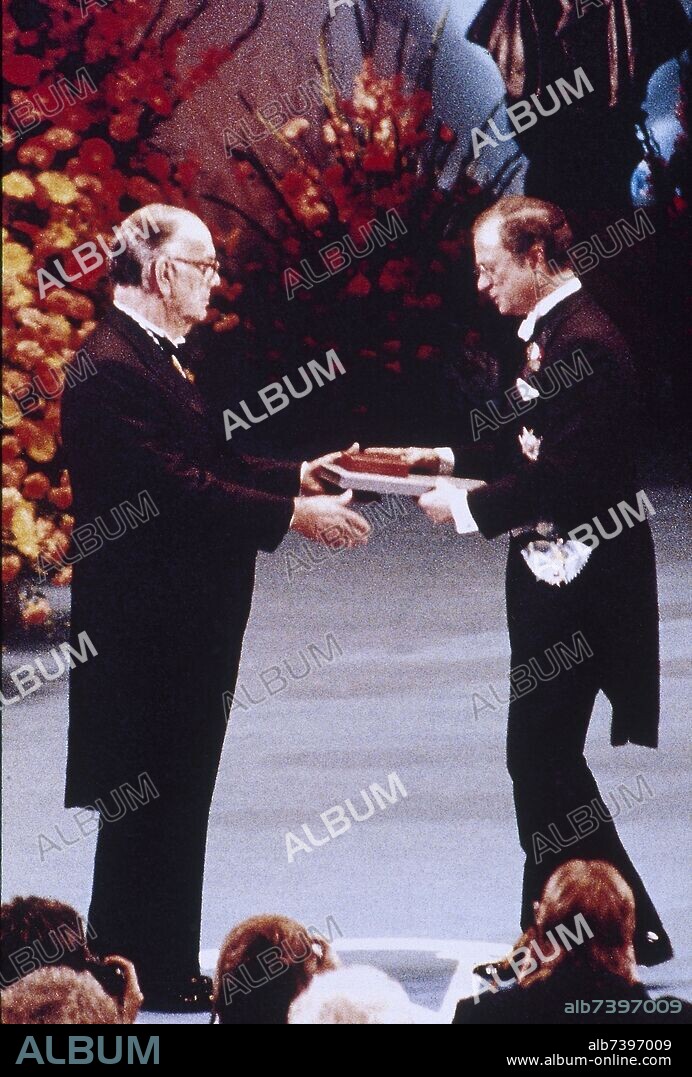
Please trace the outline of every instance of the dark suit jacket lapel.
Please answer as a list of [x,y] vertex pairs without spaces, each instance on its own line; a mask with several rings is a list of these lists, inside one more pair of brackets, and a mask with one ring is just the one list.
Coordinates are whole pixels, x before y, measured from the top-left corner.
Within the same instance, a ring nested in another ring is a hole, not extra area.
[[131,318],[113,306],[106,316],[106,320],[133,345],[140,360],[149,374],[167,394],[172,395],[177,401],[201,414],[205,411],[200,394],[192,384],[184,379],[174,368],[172,361],[160,348],[144,329]]
[[559,303],[538,322],[535,340],[543,353],[547,349],[552,338],[566,318],[570,316],[583,305],[586,297],[583,288],[579,291],[574,293]]

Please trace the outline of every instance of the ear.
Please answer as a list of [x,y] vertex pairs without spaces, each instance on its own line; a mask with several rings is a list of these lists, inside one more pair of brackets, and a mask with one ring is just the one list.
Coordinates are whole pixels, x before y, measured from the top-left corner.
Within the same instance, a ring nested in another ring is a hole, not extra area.
[[532,270],[536,270],[540,269],[545,271],[547,267],[544,250],[541,244],[537,242],[535,242],[526,254],[527,260]]
[[150,286],[158,291],[164,299],[170,299],[172,292],[172,264],[166,258],[160,257],[153,262],[150,268]]

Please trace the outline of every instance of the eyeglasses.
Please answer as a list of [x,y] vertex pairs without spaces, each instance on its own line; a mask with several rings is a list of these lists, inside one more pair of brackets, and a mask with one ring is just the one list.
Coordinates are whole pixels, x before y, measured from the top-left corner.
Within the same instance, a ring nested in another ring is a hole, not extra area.
[[211,283],[219,273],[220,265],[218,259],[210,260],[194,260],[186,259],[181,257],[173,256],[170,260],[194,266],[202,273],[205,282]]
[[476,267],[474,273],[476,281],[483,275],[487,277],[490,282],[494,281],[493,280],[493,272],[489,270],[484,265],[479,263]]

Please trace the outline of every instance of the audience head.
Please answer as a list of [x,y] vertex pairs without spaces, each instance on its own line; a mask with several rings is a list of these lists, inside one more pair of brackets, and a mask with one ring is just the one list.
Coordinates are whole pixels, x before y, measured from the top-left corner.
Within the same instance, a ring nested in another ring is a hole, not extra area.
[[45,967],[24,977],[2,992],[2,1005],[1,1020],[3,1024],[36,1025],[70,1024],[75,1025],[116,1024],[124,1023],[116,1003],[90,973],[77,971],[66,967]]
[[22,981],[37,974],[42,968],[59,969],[70,969],[78,973],[89,973],[113,1001],[124,1024],[133,1022],[143,1001],[134,967],[126,958],[113,955],[102,958],[95,957],[89,947],[82,918],[73,907],[55,900],[30,896],[16,898],[2,905],[0,912],[0,943],[2,955],[2,985],[8,990]]
[[16,897],[10,902],[2,904],[0,911],[1,971],[3,984],[8,985],[43,966],[57,964],[82,971],[93,957],[90,951],[81,917],[73,907],[58,901],[34,896]]
[[234,928],[226,938],[221,949],[214,980],[213,1015],[217,1015],[221,1024],[286,1024],[291,1003],[304,990],[316,975],[337,967],[337,961],[327,941],[290,918],[276,915],[261,915],[249,918]]
[[[603,860],[575,860],[560,865],[547,880],[535,916],[536,943],[543,954],[552,953],[551,939],[561,938],[557,928],[563,925],[584,940],[573,944],[569,950],[562,944],[557,960],[540,967],[534,975],[541,971],[548,974],[564,962],[587,967],[594,972],[608,972],[634,983],[637,979],[633,940],[635,925],[635,907],[633,893],[617,869]],[[522,982],[526,985],[533,978],[529,975]]]
[[289,1015],[289,1024],[406,1024],[427,1023],[427,1011],[411,1003],[403,987],[380,970],[366,966],[353,966],[326,973],[315,978],[305,992],[298,997],[291,1007]]

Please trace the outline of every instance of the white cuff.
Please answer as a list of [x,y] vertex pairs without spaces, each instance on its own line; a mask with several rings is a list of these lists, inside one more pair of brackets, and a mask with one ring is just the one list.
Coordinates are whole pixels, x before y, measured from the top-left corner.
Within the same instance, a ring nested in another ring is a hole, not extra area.
[[436,447],[433,450],[439,458],[440,464],[439,474],[443,476],[453,475],[455,466],[455,458],[453,450],[449,447]]
[[453,517],[457,533],[462,534],[476,533],[479,529],[472,515],[468,506],[468,492],[450,485],[445,491],[448,497],[448,504]]

